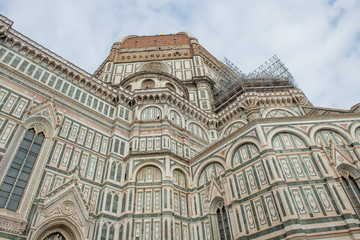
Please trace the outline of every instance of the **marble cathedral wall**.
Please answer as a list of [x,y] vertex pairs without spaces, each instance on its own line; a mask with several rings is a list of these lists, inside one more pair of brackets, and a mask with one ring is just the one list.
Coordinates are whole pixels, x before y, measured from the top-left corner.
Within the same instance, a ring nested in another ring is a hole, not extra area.
[[[266,99],[261,103],[243,98],[218,114],[210,114],[206,105],[210,102],[209,93],[202,88],[189,90],[189,99],[178,100],[182,85],[172,79],[189,80],[197,74],[211,76],[212,72],[199,56],[192,60],[166,61],[170,66],[169,75],[159,74],[161,87],[171,82],[173,88],[165,89],[160,93],[142,88],[136,96],[123,88],[114,89],[71,66],[67,71],[66,62],[27,39],[14,36],[0,43],[0,238],[5,239],[183,239],[316,239],[359,239],[360,192],[359,188],[360,164],[360,115],[355,111],[340,111],[336,114],[326,115],[332,109],[316,109],[295,99],[298,91],[256,97]],[[130,76],[139,67],[135,64],[118,64],[114,73],[111,65],[103,76],[104,83],[111,77],[114,81],[131,80]],[[151,74],[136,75],[131,87],[140,86]],[[26,42],[37,49],[38,53],[15,42]],[[257,108],[255,116],[249,109]]]

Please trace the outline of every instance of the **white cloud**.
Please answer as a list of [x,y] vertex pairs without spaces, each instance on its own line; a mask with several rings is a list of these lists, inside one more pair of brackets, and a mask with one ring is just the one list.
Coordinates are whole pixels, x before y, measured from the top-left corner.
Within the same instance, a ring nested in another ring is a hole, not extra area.
[[226,56],[246,73],[252,71],[276,53],[287,66],[298,84],[313,104],[319,106],[349,109],[353,105],[360,101],[358,91],[360,84],[360,2],[356,0],[321,1],[305,0],[288,0],[268,1],[264,0],[244,1],[231,0],[219,1],[196,1],[184,0],[176,2],[169,0],[148,1],[144,0],[130,1],[89,1],[84,0],[72,1],[68,0],[58,1],[34,0],[36,1],[16,0],[9,1],[0,0],[0,9],[2,14],[14,21],[15,29],[80,67],[91,73],[99,66],[108,54],[113,43],[122,36],[131,34],[140,35],[149,35],[187,31],[191,32],[207,50],[220,60]]

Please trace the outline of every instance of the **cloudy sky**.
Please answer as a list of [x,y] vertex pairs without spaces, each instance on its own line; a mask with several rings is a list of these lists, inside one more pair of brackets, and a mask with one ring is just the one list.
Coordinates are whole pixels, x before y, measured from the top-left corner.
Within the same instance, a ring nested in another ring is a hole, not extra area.
[[348,109],[360,101],[360,0],[254,0],[250,1],[240,0],[198,0],[158,0],[154,1],[140,0],[107,0],[103,1],[87,0],[51,0],[0,0],[0,13],[14,21],[13,28],[52,51],[92,74],[107,56],[113,43],[127,35],[155,35],[161,33],[175,33],[183,31],[190,31],[207,50],[220,60],[227,56],[242,72],[248,73],[257,68],[268,59],[276,54],[289,69],[298,84],[313,104],[317,106]]

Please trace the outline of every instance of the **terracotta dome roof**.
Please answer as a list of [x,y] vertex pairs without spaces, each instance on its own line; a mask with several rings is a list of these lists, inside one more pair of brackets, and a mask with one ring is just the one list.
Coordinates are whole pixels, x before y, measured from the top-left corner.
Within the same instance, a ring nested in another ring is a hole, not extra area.
[[185,34],[171,34],[170,35],[166,35],[144,36],[132,36],[127,38],[123,40],[121,44],[120,49],[142,48],[153,47],[167,46],[186,45],[190,45],[190,38]]

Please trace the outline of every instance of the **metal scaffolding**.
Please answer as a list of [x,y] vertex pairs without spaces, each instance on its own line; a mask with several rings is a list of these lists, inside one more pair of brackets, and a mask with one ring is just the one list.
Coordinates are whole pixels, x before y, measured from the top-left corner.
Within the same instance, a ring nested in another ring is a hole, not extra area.
[[256,92],[267,92],[277,90],[294,89],[298,89],[293,77],[286,67],[275,54],[257,69],[248,74],[245,74],[236,67],[231,61],[226,58],[225,57],[223,63],[220,67],[220,70],[213,89],[214,95],[215,111],[218,112],[230,103],[236,100],[237,96],[249,91]]

